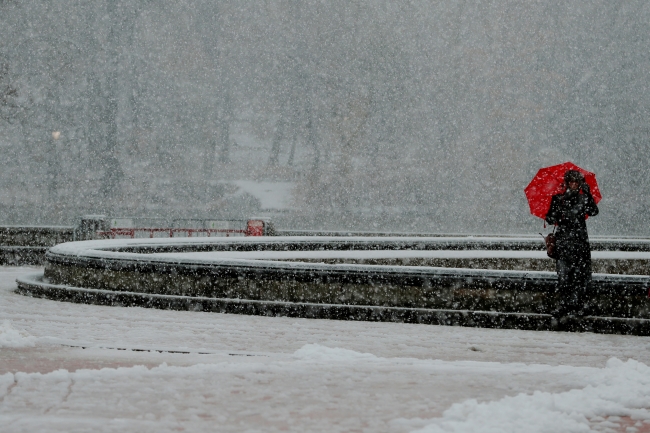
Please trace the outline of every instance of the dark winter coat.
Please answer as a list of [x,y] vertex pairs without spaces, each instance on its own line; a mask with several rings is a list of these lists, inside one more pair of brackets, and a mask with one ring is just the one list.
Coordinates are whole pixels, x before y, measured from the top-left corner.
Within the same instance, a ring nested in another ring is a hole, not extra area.
[[590,192],[569,191],[553,196],[551,205],[545,220],[550,224],[557,224],[556,239],[556,249],[559,259],[569,263],[581,260],[590,260],[591,255],[586,224],[584,216],[594,216],[598,214],[598,208]]

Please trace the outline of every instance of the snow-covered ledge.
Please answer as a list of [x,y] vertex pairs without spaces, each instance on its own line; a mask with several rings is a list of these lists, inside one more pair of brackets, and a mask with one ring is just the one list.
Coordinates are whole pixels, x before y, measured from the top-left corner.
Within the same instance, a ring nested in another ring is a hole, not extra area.
[[[556,301],[554,290],[556,275],[550,271],[498,269],[500,263],[551,263],[543,251],[480,249],[482,245],[494,245],[495,238],[474,238],[469,244],[475,249],[467,249],[468,238],[378,237],[258,237],[254,238],[194,238],[109,240],[77,242],[58,245],[48,252],[43,284],[80,289],[167,296],[277,303],[326,305],[462,311],[488,311],[506,314],[546,314]],[[642,275],[620,275],[595,273],[594,279],[593,311],[599,316],[613,316],[629,318],[650,318],[650,307],[647,296],[650,277]],[[650,252],[596,251],[594,260],[649,262]],[[496,269],[471,269],[478,263],[493,263]],[[448,266],[415,266],[411,264],[433,263],[444,262]],[[469,264],[465,267],[448,267],[453,262]],[[440,249],[457,244],[459,249]]]

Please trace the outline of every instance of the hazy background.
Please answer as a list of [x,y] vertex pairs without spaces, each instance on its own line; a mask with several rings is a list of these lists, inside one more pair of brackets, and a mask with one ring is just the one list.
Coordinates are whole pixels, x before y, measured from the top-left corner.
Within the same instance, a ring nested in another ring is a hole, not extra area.
[[529,215],[523,189],[539,168],[569,160],[596,173],[604,197],[600,215],[589,222],[591,234],[650,234],[650,177],[648,173],[650,126],[650,3],[646,1],[585,0],[581,1],[428,1],[280,0],[276,1],[0,0],[0,223],[68,224],[81,213],[105,213],[115,216],[242,218],[254,215],[271,215],[280,228],[500,233],[537,233],[543,222]]

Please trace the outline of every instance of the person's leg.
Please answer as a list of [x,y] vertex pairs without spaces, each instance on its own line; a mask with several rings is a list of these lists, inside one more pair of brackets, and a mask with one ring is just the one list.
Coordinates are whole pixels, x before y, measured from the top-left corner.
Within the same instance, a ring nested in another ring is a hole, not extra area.
[[580,307],[581,292],[580,283],[580,272],[578,263],[574,262],[566,262],[567,269],[566,290],[566,310],[567,314],[574,315],[578,314]]
[[565,260],[559,259],[556,262],[556,271],[558,275],[558,280],[556,288],[557,300],[556,307],[552,314],[557,317],[561,317],[566,316],[568,304],[570,303],[570,298],[569,300],[571,290],[570,283],[570,268]]
[[576,297],[577,305],[576,303],[577,314],[581,316],[586,314],[587,312],[590,299],[589,293],[589,289],[591,281],[591,261],[590,257],[582,257],[575,263],[574,284],[576,292]]
[[584,307],[585,278],[586,264],[582,257],[569,257],[563,260],[558,260],[557,264],[558,278],[558,287],[563,306],[561,310],[564,316],[569,315],[582,315]]

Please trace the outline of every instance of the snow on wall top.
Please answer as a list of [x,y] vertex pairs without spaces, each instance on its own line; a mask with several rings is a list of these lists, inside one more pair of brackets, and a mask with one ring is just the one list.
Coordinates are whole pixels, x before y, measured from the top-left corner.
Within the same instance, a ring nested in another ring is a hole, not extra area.
[[[130,247],[199,246],[235,243],[265,245],[288,243],[302,243],[313,246],[319,244],[366,244],[404,247],[409,244],[440,243],[465,243],[469,241],[481,243],[503,242],[504,238],[458,237],[437,237],[433,238],[411,237],[333,237],[297,236],[293,237],[205,238],[168,238],[99,240],[65,243],[53,247],[48,254],[55,255],[83,257],[94,259],[103,259],[204,266],[209,265],[256,267],[283,269],[324,271],[389,272],[410,273],[459,274],[499,278],[555,278],[555,272],[535,271],[471,269],[463,268],[350,264],[336,264],[289,262],[283,260],[309,259],[314,260],[340,258],[361,259],[420,258],[505,259],[509,258],[548,259],[544,251],[470,250],[419,250],[415,249],[393,250],[359,250],[273,251],[218,251],[196,252],[146,253],[123,252],[114,250]],[[597,251],[592,253],[595,259],[623,259],[650,260],[650,252]],[[594,278],[605,279],[633,278],[637,276],[601,274],[594,274]],[[520,240],[524,242],[531,238],[507,238],[510,242]],[[646,276],[637,277],[646,280]]]
[[[250,251],[236,252],[222,251],[175,253],[154,253],[153,256],[176,258],[190,258],[205,260],[228,258],[255,259],[275,260],[313,259],[408,259],[412,258],[443,259],[536,259],[551,260],[544,251],[470,250],[373,250],[365,251],[355,250],[333,251]],[[592,253],[592,259],[633,260],[650,260],[650,252],[597,251]]]

